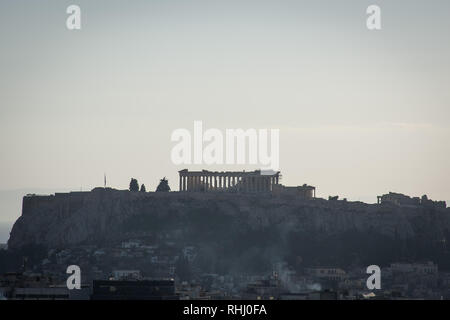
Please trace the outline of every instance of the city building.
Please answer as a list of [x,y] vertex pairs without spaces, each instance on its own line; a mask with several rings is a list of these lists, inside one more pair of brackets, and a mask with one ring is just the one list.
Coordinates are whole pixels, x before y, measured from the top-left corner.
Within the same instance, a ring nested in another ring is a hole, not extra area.
[[403,263],[399,262],[393,263],[390,266],[390,271],[395,272],[407,273],[426,274],[434,275],[438,274],[438,266],[432,262],[430,260],[429,262],[421,263]]
[[56,284],[53,278],[41,274],[27,273],[7,273],[0,276],[0,299],[15,300],[67,300],[71,299],[76,300],[85,300],[89,298],[90,290],[90,286],[82,284],[81,289],[77,290],[69,290],[66,285]]
[[315,277],[319,279],[327,280],[332,281],[342,281],[346,279],[347,275],[345,271],[339,268],[327,267],[316,267],[314,268],[308,268],[306,269],[306,273],[311,276]]
[[141,272],[138,270],[114,270],[112,273],[114,280],[138,280],[142,278],[141,276]]
[[129,280],[93,280],[93,290],[91,298],[93,300],[178,300],[178,297],[175,292],[175,284],[173,279],[168,280],[141,280],[137,281]]

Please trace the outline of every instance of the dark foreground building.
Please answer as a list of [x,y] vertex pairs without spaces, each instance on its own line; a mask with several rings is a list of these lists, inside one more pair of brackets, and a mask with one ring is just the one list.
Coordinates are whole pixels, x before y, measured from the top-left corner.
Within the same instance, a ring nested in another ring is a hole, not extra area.
[[143,280],[135,281],[131,280],[127,281],[117,280],[93,280],[93,291],[91,299],[94,300],[176,300],[179,298],[175,293],[175,285],[174,280]]

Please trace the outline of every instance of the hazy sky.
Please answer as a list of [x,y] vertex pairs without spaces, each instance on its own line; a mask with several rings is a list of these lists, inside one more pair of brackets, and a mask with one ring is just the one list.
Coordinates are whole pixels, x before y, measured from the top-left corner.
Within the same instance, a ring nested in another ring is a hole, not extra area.
[[[55,1],[1,0],[0,6],[0,190],[32,188],[87,190],[102,185],[105,171],[110,186],[124,190],[133,176],[153,191],[159,179],[166,175],[172,188],[178,189],[177,171],[186,167],[173,165],[170,159],[172,130],[179,128],[193,129],[193,120],[202,120],[205,128],[280,128],[280,167],[285,185],[309,184],[317,186],[317,196],[339,195],[348,199],[375,202],[377,195],[393,191],[419,196],[426,193],[429,197],[450,202],[450,89],[450,1],[424,1],[334,1],[247,1],[243,0],[171,1]],[[366,8],[371,4],[380,5],[382,12],[382,31],[369,31],[366,27]],[[66,8],[71,4],[80,5],[82,12],[82,31],[66,30]],[[241,166],[206,167],[192,166],[188,169],[212,169],[237,170],[254,168]]]

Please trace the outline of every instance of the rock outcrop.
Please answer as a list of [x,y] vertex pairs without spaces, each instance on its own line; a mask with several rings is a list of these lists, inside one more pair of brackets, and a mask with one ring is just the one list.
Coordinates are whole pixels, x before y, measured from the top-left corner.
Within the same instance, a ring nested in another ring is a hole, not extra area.
[[383,260],[409,258],[447,261],[449,256],[446,244],[450,242],[450,209],[415,206],[403,207],[392,205],[365,204],[358,202],[316,200],[304,200],[271,196],[219,193],[186,193],[170,192],[146,193],[97,188],[90,192],[77,192],[47,196],[24,196],[22,216],[15,222],[8,244],[12,251],[31,244],[54,248],[121,240],[130,235],[144,234],[159,239],[169,239],[185,244],[195,244],[200,247],[209,247],[217,255],[237,257],[250,251],[255,255],[282,255],[284,260],[299,257],[311,263],[330,263],[342,261],[370,261],[372,257]]

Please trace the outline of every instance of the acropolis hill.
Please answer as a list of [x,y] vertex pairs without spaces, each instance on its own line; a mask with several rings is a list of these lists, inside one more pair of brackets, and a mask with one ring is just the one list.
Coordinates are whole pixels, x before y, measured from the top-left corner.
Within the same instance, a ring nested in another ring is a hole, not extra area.
[[170,192],[133,192],[108,188],[96,188],[89,192],[58,193],[54,195],[42,196],[31,195],[24,197],[22,215],[16,222],[12,230],[8,245],[13,251],[28,245],[40,245],[50,248],[60,248],[98,243],[107,244],[130,238],[144,237],[162,242],[168,239],[172,242],[193,245],[208,251],[215,258],[225,257],[237,262],[243,257],[256,256],[266,259],[301,257],[306,264],[324,264],[361,262],[368,263],[375,262],[379,264],[400,259],[431,260],[437,262],[443,268],[450,268],[448,244],[450,240],[450,209],[439,203],[426,199],[417,199],[390,193],[377,204],[298,196],[295,192],[206,192],[202,191]]

